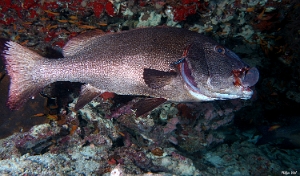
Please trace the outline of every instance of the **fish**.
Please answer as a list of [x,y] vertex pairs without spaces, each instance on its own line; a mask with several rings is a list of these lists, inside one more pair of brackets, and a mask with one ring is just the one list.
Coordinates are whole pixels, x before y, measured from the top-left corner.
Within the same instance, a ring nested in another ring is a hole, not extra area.
[[44,57],[26,47],[15,42],[4,39],[0,40],[1,55],[4,60],[7,72],[11,80],[7,104],[10,109],[19,109],[30,98],[39,92],[46,86],[54,82],[61,81],[79,82],[83,84],[75,109],[79,109],[104,92],[112,92],[119,95],[140,95],[158,99],[160,104],[165,101],[178,102],[196,102],[235,99],[250,99],[253,94],[252,88],[257,82],[259,78],[259,70],[255,67],[251,67],[239,58],[235,53],[208,37],[186,29],[169,27],[148,27],[113,33],[105,33],[99,30],[82,33],[68,41],[62,50],[63,58],[53,59]]
[[284,149],[299,149],[300,147],[300,128],[299,130],[300,122],[300,116],[283,116],[280,118],[284,119],[284,122],[280,122],[283,124],[278,124],[270,126],[261,126],[257,127],[258,131],[261,133],[260,137],[256,143],[256,145],[261,145],[270,144],[278,147]]

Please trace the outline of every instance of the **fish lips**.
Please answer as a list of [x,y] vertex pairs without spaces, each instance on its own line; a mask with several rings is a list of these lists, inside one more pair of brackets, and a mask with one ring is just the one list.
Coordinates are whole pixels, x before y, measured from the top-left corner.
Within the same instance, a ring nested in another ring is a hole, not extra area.
[[245,72],[245,75],[242,81],[242,85],[245,87],[249,87],[253,86],[258,82],[259,78],[259,72],[257,68],[253,67],[251,68]]
[[252,67],[253,68],[245,67],[241,69],[233,70],[232,73],[233,75],[235,80],[234,83],[235,86],[241,86],[245,88],[254,86],[258,81],[259,77],[259,73],[257,69],[258,68]]

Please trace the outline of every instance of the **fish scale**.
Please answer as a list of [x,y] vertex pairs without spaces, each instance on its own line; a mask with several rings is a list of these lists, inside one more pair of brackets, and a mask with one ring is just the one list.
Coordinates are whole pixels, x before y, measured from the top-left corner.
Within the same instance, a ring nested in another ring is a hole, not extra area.
[[[249,86],[253,86],[257,82],[259,77],[257,69],[246,64],[231,51],[206,36],[184,29],[165,27],[152,27],[150,28],[143,28],[117,33],[106,33],[94,31],[84,33],[70,40],[63,49],[64,58],[52,59],[45,58],[12,41],[1,40],[2,51],[7,71],[11,78],[11,82],[8,103],[10,109],[17,109],[25,103],[27,99],[50,83],[58,81],[68,81],[85,83],[78,101],[83,105],[87,103],[100,93],[111,92],[122,95],[143,95],[175,102],[194,102],[220,100],[237,98],[246,99],[251,98],[253,92]],[[252,74],[247,75],[249,69]]]

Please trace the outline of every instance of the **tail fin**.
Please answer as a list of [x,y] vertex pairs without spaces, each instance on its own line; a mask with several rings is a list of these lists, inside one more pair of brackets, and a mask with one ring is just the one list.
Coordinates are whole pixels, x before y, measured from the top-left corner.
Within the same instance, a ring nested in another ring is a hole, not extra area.
[[14,42],[3,39],[0,39],[0,51],[4,60],[8,74],[11,80],[10,83],[8,102],[7,104],[10,109],[19,109],[28,99],[32,97],[38,92],[46,85],[42,84],[39,84],[39,80],[37,79],[37,75],[34,70],[37,70],[38,63],[36,62],[44,58],[43,57],[34,52],[29,49],[18,44]]

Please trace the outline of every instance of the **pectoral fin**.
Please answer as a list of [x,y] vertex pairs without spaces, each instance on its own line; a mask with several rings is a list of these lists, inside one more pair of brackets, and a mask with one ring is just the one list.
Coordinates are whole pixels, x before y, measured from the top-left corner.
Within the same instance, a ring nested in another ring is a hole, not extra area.
[[143,99],[139,101],[133,105],[132,109],[137,110],[135,111],[136,117],[138,117],[145,114],[146,113],[154,109],[168,100],[164,99],[165,98],[145,98],[147,99]]
[[146,69],[145,67],[143,74],[143,78],[145,82],[150,88],[157,89],[161,88],[169,84],[174,77],[176,77],[177,73],[175,72],[170,71],[170,72],[161,71],[153,69]]
[[85,105],[91,101],[96,97],[101,94],[101,90],[98,89],[94,87],[89,84],[86,84],[81,87],[81,91],[77,102],[74,109],[76,111],[80,109],[85,106]]

